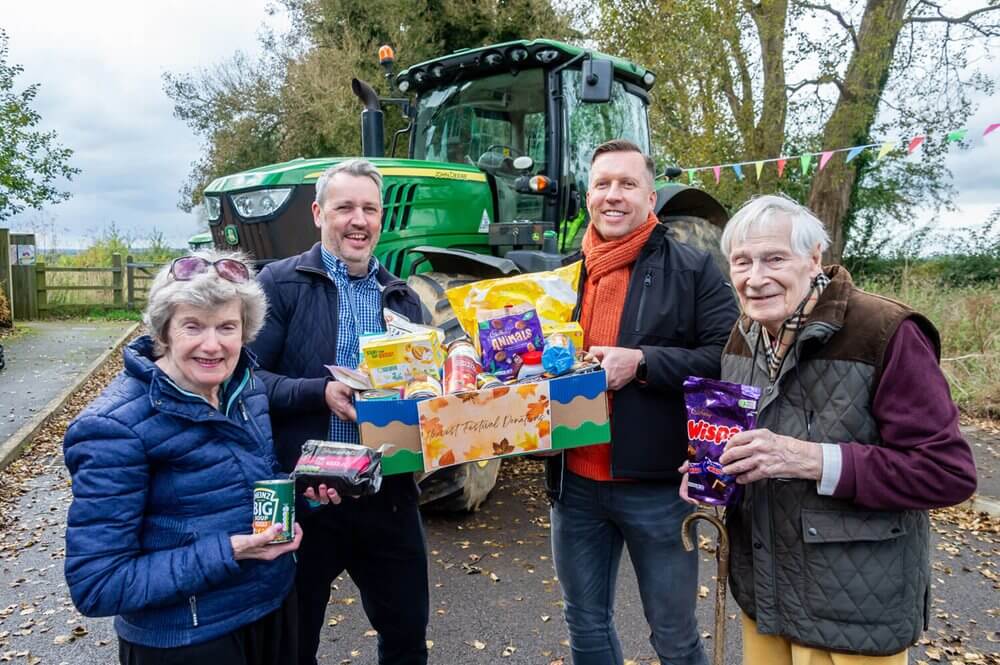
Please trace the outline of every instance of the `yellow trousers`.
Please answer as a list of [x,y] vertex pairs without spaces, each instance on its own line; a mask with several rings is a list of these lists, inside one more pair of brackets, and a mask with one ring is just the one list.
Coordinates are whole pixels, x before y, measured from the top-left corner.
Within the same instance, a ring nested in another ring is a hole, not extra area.
[[741,612],[742,622],[743,652],[743,665],[908,665],[908,650],[896,654],[882,657],[844,654],[794,644],[783,637],[758,633],[756,623],[745,614]]

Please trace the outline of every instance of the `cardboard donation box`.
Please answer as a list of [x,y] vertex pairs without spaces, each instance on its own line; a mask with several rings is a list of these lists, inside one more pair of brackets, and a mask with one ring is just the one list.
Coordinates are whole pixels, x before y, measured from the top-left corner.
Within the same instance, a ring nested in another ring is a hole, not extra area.
[[610,442],[610,430],[606,393],[607,385],[605,371],[600,370],[527,383],[509,385],[421,400],[357,400],[355,404],[362,443],[375,449],[383,446],[382,469],[384,475],[418,471],[430,471],[452,465],[507,456],[570,448]]

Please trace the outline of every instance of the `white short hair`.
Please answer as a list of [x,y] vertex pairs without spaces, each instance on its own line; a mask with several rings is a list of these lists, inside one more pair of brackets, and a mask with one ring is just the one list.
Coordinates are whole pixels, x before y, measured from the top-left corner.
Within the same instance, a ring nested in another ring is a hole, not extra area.
[[174,280],[170,273],[170,264],[164,266],[154,278],[148,294],[148,302],[143,314],[143,321],[154,341],[154,355],[158,357],[164,354],[167,346],[169,324],[177,306],[183,304],[204,308],[215,308],[236,300],[241,303],[242,341],[244,345],[253,341],[263,325],[267,308],[267,300],[262,288],[254,277],[254,272],[244,254],[237,252],[220,252],[213,250],[200,250],[187,255],[202,258],[212,263],[221,259],[234,259],[247,265],[250,276],[250,281],[239,284],[224,279],[213,268],[194,275],[192,279],[183,281]]
[[790,243],[793,251],[800,256],[810,257],[818,245],[821,252],[825,252],[830,245],[830,238],[822,222],[809,209],[782,195],[761,195],[747,201],[728,222],[721,237],[720,246],[724,255],[728,258],[734,244],[742,244],[751,231],[766,229],[784,218],[790,221],[791,225]]

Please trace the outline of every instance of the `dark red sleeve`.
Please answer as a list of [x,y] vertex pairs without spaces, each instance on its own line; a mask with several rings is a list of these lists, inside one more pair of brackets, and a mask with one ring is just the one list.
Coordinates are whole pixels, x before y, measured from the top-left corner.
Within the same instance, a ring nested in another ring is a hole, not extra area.
[[954,505],[968,499],[976,489],[976,469],[971,449],[959,431],[959,412],[951,398],[947,382],[940,368],[932,344],[913,321],[904,321],[889,342],[883,373],[873,401],[873,415],[879,427],[882,446],[841,442],[842,462],[841,476],[833,495],[872,509],[886,510],[927,509]]

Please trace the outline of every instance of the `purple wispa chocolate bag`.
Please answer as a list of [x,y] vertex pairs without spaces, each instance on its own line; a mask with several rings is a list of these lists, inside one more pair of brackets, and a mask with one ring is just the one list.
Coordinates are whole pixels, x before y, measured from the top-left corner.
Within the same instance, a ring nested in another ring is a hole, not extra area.
[[683,384],[687,414],[688,449],[687,456],[689,464],[688,479],[688,494],[691,499],[710,505],[731,505],[737,500],[739,487],[732,476],[723,473],[719,460],[730,437],[741,431],[756,428],[756,412],[760,391],[757,387],[697,377],[688,377]]

